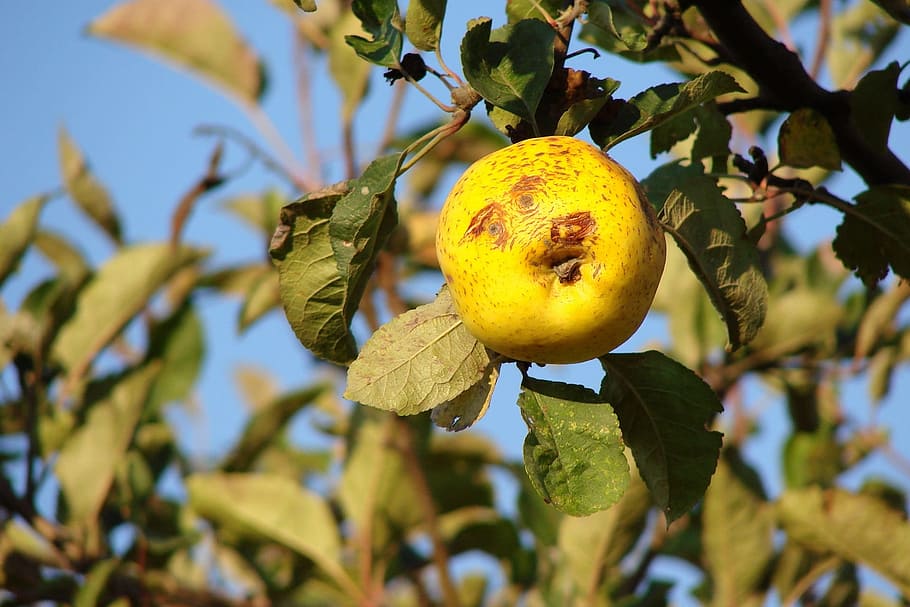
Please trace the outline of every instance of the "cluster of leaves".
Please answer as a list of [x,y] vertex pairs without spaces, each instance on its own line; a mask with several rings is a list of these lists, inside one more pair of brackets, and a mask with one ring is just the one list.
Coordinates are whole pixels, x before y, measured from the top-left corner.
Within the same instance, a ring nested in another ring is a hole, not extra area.
[[[394,71],[451,115],[439,128],[390,141],[361,171],[347,145],[348,179],[330,186],[238,139],[304,196],[274,193],[231,199],[226,207],[261,231],[272,261],[212,270],[203,249],[182,243],[181,225],[198,199],[231,179],[220,168],[222,142],[214,149],[207,171],[176,205],[170,242],[124,243],[116,206],[69,135],[60,131],[60,164],[65,193],[117,246],[112,258],[93,268],[69,236],[42,229],[41,212],[55,194],[24,201],[0,226],[0,284],[15,275],[20,258],[37,250],[55,269],[53,277],[33,285],[17,310],[0,309],[0,362],[18,381],[18,391],[0,405],[0,432],[25,439],[9,450],[0,480],[0,585],[9,606],[46,600],[75,604],[297,605],[665,604],[673,584],[655,578],[650,569],[656,557],[679,559],[704,573],[697,597],[715,604],[759,604],[774,591],[787,602],[895,604],[860,587],[859,568],[871,568],[910,598],[906,496],[897,488],[872,480],[853,492],[838,487],[839,476],[890,443],[886,431],[848,424],[836,390],[845,376],[865,374],[873,403],[882,401],[894,371],[910,357],[910,332],[899,311],[910,296],[910,172],[887,147],[891,124],[910,116],[899,64],[869,70],[907,16],[862,2],[833,18],[827,59],[843,93],[820,88],[792,52],[771,41],[781,24],[805,13],[828,19],[808,2],[789,2],[776,13],[718,0],[685,3],[509,1],[506,26],[494,29],[488,17],[469,22],[460,42],[461,77],[443,64],[440,46],[446,0],[411,0],[404,15],[394,0],[279,2],[315,58],[321,53],[343,96],[339,129],[353,139],[353,117],[368,91],[372,64]],[[677,157],[642,180],[673,243],[655,308],[669,319],[670,338],[661,351],[603,356],[598,390],[537,378],[525,367],[517,401],[528,427],[523,464],[505,460],[492,442],[464,430],[485,414],[504,361],[467,333],[444,290],[431,303],[406,302],[399,288],[411,278],[438,277],[432,250],[434,192],[445,170],[526,136],[584,133],[605,149],[646,133],[654,156],[673,150]],[[281,307],[302,345],[323,361],[348,368],[344,395],[369,407],[346,408],[331,381],[313,381],[283,394],[257,373],[241,377],[254,410],[236,444],[218,462],[199,468],[182,452],[164,410],[189,401],[205,355],[200,292],[241,296],[240,331]],[[91,22],[90,33],[143,48],[202,76],[235,99],[261,125],[265,67],[211,0],[129,0]],[[719,416],[749,377],[782,394],[794,428],[781,455],[787,488],[773,497],[743,454],[752,421],[740,408]],[[618,99],[619,81],[568,67],[576,39],[633,62],[662,62],[680,73],[679,79]],[[844,214],[832,244],[800,256],[779,227],[787,216],[816,203]],[[287,424],[304,410],[314,429],[344,449],[307,450],[288,439]],[[870,186],[851,203],[829,192],[822,183],[847,162]],[[479,551],[496,561],[502,576],[453,574],[451,559]],[[736,133],[776,145],[777,167],[756,147],[746,159],[730,150]],[[495,474],[508,475],[519,487],[514,515],[497,506]],[[412,65],[439,79],[451,101],[436,100]],[[406,44],[436,57],[416,64],[401,65]],[[39,504],[36,496],[47,483],[60,488],[56,505]],[[176,471],[186,497],[174,497],[165,477]],[[470,115],[482,101],[495,131]],[[362,317],[371,331],[364,344],[352,325]],[[115,550],[114,535],[129,528],[128,547]],[[765,53],[785,53],[772,74]],[[414,199],[398,208],[405,184]]]

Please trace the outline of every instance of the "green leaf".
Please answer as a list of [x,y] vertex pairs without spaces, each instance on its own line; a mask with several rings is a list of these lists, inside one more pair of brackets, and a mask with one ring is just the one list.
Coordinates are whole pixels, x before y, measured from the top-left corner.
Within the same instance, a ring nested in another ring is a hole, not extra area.
[[702,514],[702,542],[713,589],[713,605],[743,605],[760,593],[760,586],[768,565],[774,554],[775,517],[773,508],[756,489],[746,475],[756,477],[756,473],[747,467],[735,452],[727,450],[720,461],[705,496]]
[[0,285],[15,271],[22,256],[28,248],[35,236],[41,212],[48,199],[46,196],[35,196],[18,205],[6,218],[0,226]]
[[417,414],[453,399],[480,382],[486,374],[491,360],[486,349],[466,328],[455,310],[450,293],[444,288],[434,301],[404,313],[382,327],[372,335],[348,370],[345,397],[363,404],[404,415]]
[[527,19],[491,31],[491,19],[485,18],[472,22],[461,43],[461,51],[464,74],[471,86],[493,105],[519,116],[528,121],[537,131],[535,114],[553,69],[553,45],[555,34],[549,25],[536,19]]
[[864,565],[874,570],[897,586],[903,594],[910,594],[910,537],[910,524],[903,513],[890,507],[880,499],[866,495],[856,495],[840,489],[823,490],[817,486],[805,489],[785,491],[779,498],[777,512],[782,527],[789,537],[810,549],[819,552],[829,552],[850,562]]
[[758,251],[746,234],[746,226],[734,204],[724,196],[712,178],[696,177],[683,182],[668,197],[660,213],[661,222],[685,254],[692,270],[704,286],[712,302],[726,323],[728,336],[728,349],[734,350],[753,339],[764,322],[768,295],[766,282],[761,271]]
[[431,412],[431,419],[435,425],[448,431],[457,432],[468,428],[481,419],[485,414],[490,404],[499,376],[500,362],[488,364],[481,379],[469,388],[453,398],[433,408]]
[[887,275],[889,266],[901,278],[910,279],[910,186],[878,186],[856,196],[857,204],[846,209],[843,221],[838,228],[833,243],[834,251],[847,268],[854,270],[855,274],[871,287]]
[[110,489],[116,466],[127,450],[147,400],[149,390],[158,371],[157,365],[150,365],[138,369],[119,379],[105,399],[92,405],[85,422],[65,442],[56,461],[55,470],[68,510],[68,521],[75,524],[89,524],[95,519]]
[[821,113],[811,108],[801,108],[791,113],[781,126],[778,135],[778,143],[781,163],[796,168],[810,168],[816,166],[831,170],[842,170],[840,153],[834,133],[830,125]]
[[121,228],[110,196],[106,188],[97,179],[91,171],[82,153],[62,126],[58,133],[59,162],[64,185],[71,198],[85,213],[117,243],[122,243]]
[[[47,258],[57,269],[60,276],[72,285],[80,285],[90,273],[90,267],[80,251],[62,235],[40,229],[35,235],[34,243],[43,256]],[[7,242],[6,238],[0,235],[0,243]],[[4,244],[0,244],[1,249]]]
[[222,468],[228,472],[248,471],[256,460],[268,447],[273,442],[279,439],[283,430],[294,416],[304,408],[310,405],[331,387],[326,384],[316,384],[316,385],[290,392],[272,401],[256,411],[247,422],[240,439],[223,461]]
[[716,103],[709,102],[695,108],[694,112],[698,127],[690,155],[691,161],[700,160],[704,158],[725,158],[730,155],[729,143],[732,136],[732,127],[726,116],[719,111]]
[[358,35],[351,35],[345,36],[346,43],[352,47],[360,57],[372,63],[386,67],[394,67],[399,64],[403,43],[403,37],[401,29],[401,20],[397,0],[354,0],[352,6],[353,12],[360,20],[364,30],[372,36],[372,40]]
[[623,104],[610,122],[606,124],[591,123],[591,135],[595,142],[606,150],[624,140],[649,130],[683,112],[714,99],[721,95],[744,91],[732,76],[722,71],[712,71],[698,76],[689,82],[662,84],[645,90]]
[[231,197],[221,202],[220,206],[251,227],[265,235],[270,237],[276,228],[281,209],[287,202],[285,198],[275,190],[269,190],[261,194],[243,194]]
[[243,332],[273,309],[281,305],[281,296],[278,275],[273,268],[255,280],[245,295],[238,317],[238,331]]
[[722,441],[722,434],[705,428],[723,408],[714,391],[691,370],[656,351],[641,353],[607,355],[599,358],[607,374],[600,392],[612,405],[621,425],[623,441],[631,448],[640,473],[657,505],[664,511],[669,523],[689,511],[702,496],[715,469]]
[[329,224],[335,204],[348,192],[347,186],[343,185],[333,191],[321,192],[292,203],[282,209],[280,223],[272,240],[269,252],[279,271],[279,291],[287,319],[297,337],[304,346],[321,358],[339,364],[349,363],[357,354],[356,342],[349,328],[350,319],[344,315],[344,303],[346,295],[345,283],[339,273],[329,234]]
[[378,255],[397,223],[397,211],[394,195],[394,188],[398,170],[404,157],[403,153],[382,156],[371,162],[359,178],[349,182],[349,192],[338,201],[334,208],[329,223],[329,235],[338,273],[345,288],[343,313],[348,327],[358,308]]
[[447,0],[409,0],[405,24],[405,33],[410,42],[418,49],[424,51],[436,51],[439,47],[439,42],[441,34],[443,21],[446,12]]
[[152,322],[149,331],[149,340],[145,362],[160,361],[161,369],[151,389],[148,406],[149,410],[159,411],[163,405],[172,402],[183,401],[189,397],[201,371],[205,352],[205,337],[203,324],[191,300],[187,300],[168,317]]
[[620,87],[620,82],[609,78],[599,79],[593,77],[588,79],[587,89],[584,94],[591,95],[572,104],[560,117],[553,135],[574,136],[585,128],[611,98],[612,94]]
[[90,34],[130,45],[172,62],[208,80],[245,103],[256,103],[265,88],[264,67],[254,51],[242,38],[224,11],[211,0],[132,0],[117,5],[93,21],[88,28]]
[[110,343],[129,321],[147,305],[151,297],[180,269],[199,260],[202,256],[200,252],[187,247],[175,248],[165,242],[124,247],[105,263],[79,294],[76,311],[63,327],[53,345],[52,357],[73,374],[80,375],[99,352]]
[[642,20],[620,5],[614,5],[608,0],[594,0],[588,6],[588,24],[598,27],[612,35],[626,50],[635,51],[642,51],[648,46],[648,32]]
[[798,352],[807,347],[832,347],[835,341],[837,327],[843,316],[843,309],[830,294],[808,288],[799,287],[771,298],[766,322],[749,347],[754,352],[766,350],[775,357]]
[[670,194],[676,189],[677,185],[690,179],[704,176],[705,170],[702,163],[697,163],[682,164],[682,160],[674,160],[657,168],[641,182],[648,196],[649,201],[653,204],[658,212],[661,210]]
[[629,468],[623,452],[623,442],[616,417],[609,403],[599,398],[596,393],[582,386],[546,381],[524,377],[518,403],[528,428],[523,450],[525,467],[532,484],[541,496],[560,511],[575,516],[586,516],[612,506],[620,500],[629,483]]
[[546,16],[556,18],[563,5],[562,0],[509,0],[506,3],[506,12],[509,24],[513,24],[522,20],[531,18],[546,21]]
[[850,118],[857,130],[873,149],[887,149],[892,122],[901,105],[898,96],[898,78],[901,71],[900,63],[893,61],[883,70],[874,70],[867,72],[857,84],[850,96]]
[[198,473],[189,476],[186,480],[189,504],[199,515],[221,526],[248,537],[282,545],[310,559],[344,589],[354,584],[341,566],[341,542],[336,522],[326,501],[320,496],[283,477],[258,473],[254,474]]

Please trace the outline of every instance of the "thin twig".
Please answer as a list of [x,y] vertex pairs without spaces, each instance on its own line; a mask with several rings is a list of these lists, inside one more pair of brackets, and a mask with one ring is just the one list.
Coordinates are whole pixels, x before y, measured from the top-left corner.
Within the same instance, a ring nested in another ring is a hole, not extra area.
[[304,152],[305,162],[304,174],[308,181],[316,185],[321,182],[318,172],[321,160],[317,145],[313,118],[317,114],[314,110],[309,63],[310,58],[309,47],[303,35],[299,33],[295,38],[294,62],[296,66],[297,84],[297,98],[298,116],[301,132],[301,140]]
[[833,568],[841,561],[837,556],[831,556],[821,561],[811,568],[804,576],[799,579],[788,594],[782,601],[782,607],[790,607],[797,604],[799,600],[812,586],[815,582]]
[[206,172],[181,198],[171,218],[171,226],[170,243],[173,248],[180,244],[183,228],[195,204],[201,196],[222,184],[226,178],[219,172],[219,168],[223,152],[223,144],[219,141],[210,156]]
[[[194,134],[206,136],[214,136],[230,140],[244,148],[251,157],[259,160],[265,168],[279,175],[291,183],[297,185],[294,175],[288,172],[286,168],[267,151],[262,148],[251,138],[233,127],[213,124],[198,125],[194,130]],[[311,191],[311,188],[306,190]]]
[[309,191],[318,188],[318,184],[312,182],[304,176],[292,152],[269,117],[259,105],[245,105],[244,107],[251,121],[274,151],[280,163],[284,168],[284,172],[292,178],[296,186],[302,191]]
[[376,155],[379,156],[390,146],[395,136],[399,119],[403,105],[407,90],[407,86],[399,82],[394,85],[393,90],[393,95],[388,114],[386,118],[384,131],[377,147]]

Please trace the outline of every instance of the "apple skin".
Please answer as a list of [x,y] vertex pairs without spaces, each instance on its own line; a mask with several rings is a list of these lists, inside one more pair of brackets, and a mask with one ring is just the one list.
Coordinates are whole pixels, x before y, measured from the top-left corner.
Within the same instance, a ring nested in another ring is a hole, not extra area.
[[594,146],[570,137],[552,136],[525,140],[487,155],[470,166],[452,188],[441,211],[436,238],[437,257],[457,311],[470,332],[488,348],[515,360],[539,363],[575,363],[602,356],[626,341],[639,327],[650,307],[665,264],[666,242],[653,208],[639,184],[629,172]]

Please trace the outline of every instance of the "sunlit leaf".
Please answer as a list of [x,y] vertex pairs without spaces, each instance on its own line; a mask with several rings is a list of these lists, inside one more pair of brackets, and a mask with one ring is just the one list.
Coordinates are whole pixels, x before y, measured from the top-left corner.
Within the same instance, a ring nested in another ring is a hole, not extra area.
[[408,4],[405,25],[405,32],[409,41],[419,50],[428,51],[434,51],[438,49],[442,26],[446,10],[447,0],[411,0]]
[[[34,244],[44,257],[56,266],[60,276],[66,279],[70,284],[78,285],[87,277],[90,271],[90,267],[80,251],[65,237],[59,234],[44,230],[39,230],[35,235]],[[6,239],[0,236],[0,243],[6,243]]]
[[725,321],[727,328],[729,349],[734,350],[753,339],[764,322],[767,305],[767,286],[761,270],[759,255],[755,246],[747,237],[745,224],[734,204],[724,196],[713,179],[696,177],[682,183],[669,195],[660,212],[661,222],[687,257],[691,269],[703,284],[712,302]]
[[110,196],[107,190],[91,171],[82,153],[65,129],[61,127],[58,134],[58,147],[60,167],[64,185],[71,198],[84,212],[116,242],[121,242],[121,228]]
[[756,475],[733,451],[725,451],[705,495],[702,513],[702,543],[712,582],[714,605],[744,605],[754,594],[760,594],[760,584],[770,560],[774,554],[773,536],[775,529],[774,507],[764,499],[764,495],[751,486],[751,479],[743,478],[747,474]]
[[423,520],[423,513],[417,505],[419,499],[417,490],[407,473],[401,452],[392,446],[392,438],[395,427],[387,417],[375,411],[363,409],[367,414],[365,419],[358,424],[349,446],[349,454],[345,463],[338,490],[339,502],[347,518],[359,529],[370,527],[373,550],[380,550],[400,533],[412,528]]
[[158,370],[157,366],[151,365],[141,368],[120,379],[112,388],[108,397],[92,405],[85,423],[76,430],[63,446],[57,459],[54,469],[67,505],[69,522],[76,524],[87,524],[96,517],[110,489],[118,462],[128,448],[147,399],[149,390]]
[[546,21],[547,17],[554,18],[558,16],[558,12],[563,8],[563,3],[559,0],[509,0],[506,3],[506,12],[508,19],[508,23],[513,24],[522,20],[531,18]]
[[832,127],[821,113],[811,108],[802,108],[791,113],[781,126],[778,135],[778,143],[781,163],[796,168],[804,168],[819,167],[831,170],[842,170],[839,148]]
[[645,90],[622,104],[615,116],[607,123],[591,123],[591,135],[595,142],[606,150],[624,140],[649,130],[681,113],[698,105],[712,100],[723,94],[743,92],[742,88],[731,75],[721,71],[711,71],[696,77],[689,82],[661,84]]
[[4,220],[0,227],[0,284],[1,286],[7,277],[16,271],[20,259],[34,238],[36,233],[40,214],[48,199],[43,196],[37,196],[29,199],[17,206]]
[[500,364],[490,363],[479,381],[462,393],[432,409],[431,418],[434,424],[448,431],[457,432],[470,427],[484,416],[489,406],[498,380]]
[[445,288],[432,303],[420,306],[397,317],[374,333],[364,346],[359,356],[350,366],[345,397],[360,403],[404,415],[420,413],[456,397],[482,380],[491,361],[486,349],[467,329],[455,311],[450,292]]
[[588,7],[588,23],[601,29],[613,35],[628,51],[641,51],[645,49],[648,43],[648,33],[643,20],[625,9],[622,5],[613,4],[607,0],[593,0]]
[[394,67],[398,65],[401,55],[403,40],[401,21],[397,0],[353,0],[352,9],[361,22],[364,31],[371,35],[373,39],[368,39],[362,36],[354,35],[345,36],[345,40],[357,53],[362,58],[372,63],[387,67]]
[[868,566],[892,582],[905,594],[910,594],[910,537],[910,524],[903,513],[893,509],[876,497],[853,494],[841,489],[824,490],[817,487],[785,491],[779,498],[777,512],[782,528],[794,539],[810,549],[821,552],[829,552],[846,560]]
[[262,232],[265,236],[270,237],[274,231],[280,214],[281,207],[287,204],[287,200],[275,190],[270,190],[262,194],[243,194],[231,197],[220,203],[224,209],[228,211],[251,227]]
[[560,511],[575,516],[585,516],[609,507],[620,500],[629,483],[629,468],[623,452],[623,440],[620,435],[618,422],[609,402],[603,400],[594,392],[581,386],[540,380],[524,377],[518,403],[528,428],[523,450],[525,467],[532,484],[541,496]]
[[245,42],[221,7],[211,0],[131,0],[115,6],[93,21],[88,29],[91,34],[133,46],[168,60],[205,78],[247,103],[255,103],[264,91],[264,68],[253,49]]
[[340,564],[341,545],[338,528],[326,500],[287,478],[263,474],[198,473],[187,477],[186,483],[190,506],[200,515],[213,522],[241,534],[283,545],[309,558],[343,588],[353,583]]
[[62,328],[53,345],[53,357],[72,373],[80,373],[130,320],[146,306],[149,300],[179,269],[200,259],[201,252],[187,247],[174,248],[165,242],[124,247],[104,264],[78,296],[76,312]]
[[397,223],[397,207],[394,197],[395,182],[404,154],[390,154],[376,159],[370,163],[359,178],[349,182],[349,191],[335,205],[329,221],[329,234],[337,270],[345,287],[343,313],[348,327],[358,307],[377,257]]
[[609,354],[599,358],[606,372],[601,391],[603,398],[610,402],[619,420],[623,439],[631,449],[640,473],[657,505],[664,511],[671,522],[689,511],[702,496],[714,472],[722,442],[720,434],[705,427],[723,408],[714,391],[689,369],[656,351],[633,354]]
[[554,31],[549,25],[536,19],[528,19],[493,30],[491,20],[485,18],[472,22],[461,43],[461,52],[464,74],[470,84],[490,103],[526,120],[536,128],[535,114],[553,69],[553,49]]
[[905,279],[910,279],[910,186],[878,186],[856,196],[857,203],[846,212],[833,243],[834,251],[847,268],[851,269],[868,285],[874,285],[887,275],[889,267],[898,275]]
[[852,88],[858,79],[894,40],[900,28],[899,24],[888,16],[882,9],[871,2],[859,2],[834,13],[830,25],[831,35],[826,54],[826,63],[835,89],[844,88]]
[[278,277],[278,273],[273,270],[264,274],[252,284],[246,294],[238,316],[238,330],[243,332],[270,311],[281,305],[280,287]]

